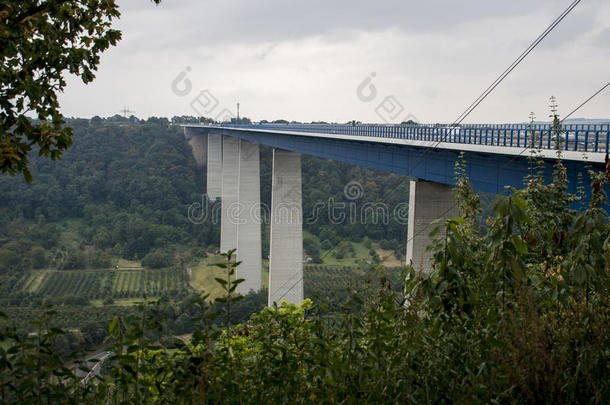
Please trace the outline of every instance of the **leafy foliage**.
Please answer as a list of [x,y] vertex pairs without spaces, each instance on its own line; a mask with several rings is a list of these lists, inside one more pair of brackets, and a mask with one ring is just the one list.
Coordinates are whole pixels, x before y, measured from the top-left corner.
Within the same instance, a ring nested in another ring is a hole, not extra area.
[[[50,162],[43,159],[32,159],[30,167],[36,178],[31,184],[5,175],[0,178],[2,197],[0,205],[0,240],[7,241],[0,249],[14,252],[20,258],[15,264],[10,253],[6,252],[6,267],[2,266],[3,256],[0,251],[0,271],[34,268],[29,251],[38,245],[46,250],[46,267],[74,269],[108,267],[109,257],[144,258],[151,250],[162,249],[173,254],[173,244],[208,246],[219,231],[213,222],[195,226],[187,219],[188,205],[202,198],[197,192],[203,176],[197,171],[190,147],[179,128],[169,127],[167,121],[155,122],[155,120],[125,125],[104,122],[99,125],[90,124],[87,120],[74,120],[69,122],[75,133],[73,145],[59,162]],[[174,262],[173,257],[164,262]]]
[[[115,1],[33,1],[20,1],[3,2],[0,8],[0,54],[2,61],[0,72],[1,83],[0,104],[3,112],[0,123],[0,169],[11,174],[22,172],[27,181],[31,181],[31,174],[28,165],[28,154],[34,145],[38,146],[39,154],[56,159],[72,144],[72,129],[62,127],[64,122],[59,111],[57,96],[66,86],[64,74],[69,73],[79,76],[85,83],[91,82],[100,59],[100,54],[120,39],[120,32],[111,28],[112,20],[120,15]],[[26,117],[27,112],[34,113],[38,121],[34,122]]]
[[[299,305],[285,303],[264,310],[237,325],[231,314],[236,303],[233,252],[225,256],[226,278],[218,279],[229,295],[213,305],[204,296],[193,298],[188,309],[197,325],[191,340],[160,343],[157,337],[166,326],[163,302],[143,303],[136,314],[117,318],[110,324],[109,337],[115,354],[110,371],[94,384],[81,384],[50,357],[54,351],[44,339],[22,351],[24,343],[8,333],[4,342],[11,342],[2,360],[3,401],[14,402],[31,392],[62,401],[110,403],[570,403],[607,403],[610,398],[610,340],[606,334],[610,323],[610,230],[605,212],[600,208],[606,201],[598,182],[605,182],[605,174],[594,175],[592,206],[579,214],[569,209],[571,199],[558,183],[548,185],[564,203],[554,205],[542,215],[537,210],[536,190],[510,190],[499,198],[484,231],[475,221],[459,218],[448,221],[434,239],[434,270],[428,274],[416,274],[411,268],[404,271],[398,288],[380,268],[375,281],[367,282],[359,292],[351,291],[337,309],[308,299]],[[478,201],[470,192],[468,181],[461,177],[459,197],[462,213],[478,213]],[[44,369],[31,368],[32,359],[43,359]],[[57,374],[64,378],[63,392],[57,388]],[[37,378],[17,381],[27,371]],[[534,238],[546,234],[551,237],[543,242]],[[557,165],[555,179],[560,179],[561,163]]]
[[[112,28],[112,22],[121,15],[114,0],[5,0],[0,5],[0,105],[2,112],[0,116],[0,170],[11,174],[22,173],[28,182],[32,179],[27,156],[36,145],[39,155],[58,159],[72,143],[72,128],[62,126],[64,121],[59,111],[57,96],[66,86],[65,77],[67,73],[79,76],[84,83],[91,83],[100,61],[100,55],[111,46],[116,45],[121,37],[120,31]],[[28,118],[27,114],[33,115],[35,120]],[[161,0],[153,0],[158,4]]]

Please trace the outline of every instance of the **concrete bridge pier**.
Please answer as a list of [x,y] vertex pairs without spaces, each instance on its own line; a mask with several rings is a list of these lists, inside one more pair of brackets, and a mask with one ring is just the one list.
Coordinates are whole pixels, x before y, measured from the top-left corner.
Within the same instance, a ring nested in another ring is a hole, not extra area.
[[227,136],[222,136],[222,166],[221,177],[222,181],[221,210],[221,232],[220,251],[223,253],[233,249],[237,249],[238,241],[239,203],[238,197],[239,175],[239,142],[238,138]]
[[275,302],[285,301],[291,303],[300,304],[303,299],[303,245],[302,228],[303,218],[302,201],[301,154],[278,149],[274,149],[273,154],[270,247],[269,278],[269,292],[268,305],[271,306]]
[[260,193],[260,167],[259,144],[239,139],[239,186],[238,190],[239,212],[239,221],[237,233],[237,260],[243,263],[237,268],[237,277],[246,280],[237,286],[236,292],[245,295],[251,290],[258,291],[262,288],[262,263],[261,240],[261,216]]
[[459,215],[455,197],[455,187],[439,183],[426,181],[410,181],[410,187],[409,208],[406,259],[407,264],[411,263],[416,271],[430,272],[432,268],[431,264],[432,252],[426,252],[426,248],[430,244],[429,233],[437,226],[443,224],[430,224],[435,220],[441,218],[445,220]]
[[207,188],[206,192],[209,199],[211,200],[215,200],[221,197],[222,189],[222,170],[223,158],[222,135],[210,133],[208,136],[207,145]]

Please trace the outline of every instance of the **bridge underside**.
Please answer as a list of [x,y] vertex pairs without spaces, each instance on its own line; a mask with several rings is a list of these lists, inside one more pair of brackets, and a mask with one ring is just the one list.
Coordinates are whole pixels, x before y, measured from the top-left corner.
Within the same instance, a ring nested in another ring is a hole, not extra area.
[[[214,129],[214,133],[236,137],[271,147],[354,164],[370,168],[405,175],[416,179],[451,185],[455,185],[455,164],[462,152],[458,150],[428,148],[415,146],[387,144],[376,142],[324,138],[259,132],[255,131],[224,129]],[[529,150],[518,156],[512,156],[470,151],[464,151],[467,174],[475,190],[497,194],[502,192],[506,186],[523,188],[524,179],[530,172],[530,167],[528,162]],[[588,168],[582,161],[564,161],[568,173],[569,191],[576,192],[579,184],[579,176],[588,185]],[[554,160],[545,159],[544,177],[551,180]],[[603,163],[588,163],[589,165],[602,169]],[[208,128],[200,128],[205,132]]]

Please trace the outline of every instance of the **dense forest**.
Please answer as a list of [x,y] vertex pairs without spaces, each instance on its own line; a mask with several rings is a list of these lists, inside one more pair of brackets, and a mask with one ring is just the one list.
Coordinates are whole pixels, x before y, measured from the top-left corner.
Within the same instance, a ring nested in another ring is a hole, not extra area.
[[[142,258],[155,249],[164,249],[183,243],[193,246],[198,242],[205,246],[213,241],[215,229],[207,229],[205,224],[197,228],[191,227],[185,216],[186,204],[198,198],[202,175],[196,170],[190,149],[178,128],[169,127],[167,119],[151,119],[140,124],[106,123],[101,120],[73,120],[69,122],[74,129],[74,144],[61,160],[55,162],[44,159],[32,159],[33,182],[29,185],[19,177],[2,176],[1,223],[3,244],[0,255],[0,267],[4,269],[53,266],[62,268],[109,267],[108,257]],[[28,264],[28,259],[38,259]]]

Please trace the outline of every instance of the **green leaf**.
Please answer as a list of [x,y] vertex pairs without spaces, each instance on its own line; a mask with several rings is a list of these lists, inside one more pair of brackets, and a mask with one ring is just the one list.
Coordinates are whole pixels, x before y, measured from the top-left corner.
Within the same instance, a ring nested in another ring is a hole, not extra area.
[[523,254],[527,254],[527,246],[525,242],[523,240],[520,235],[514,234],[512,236],[512,240],[514,245],[517,250],[518,253]]
[[572,274],[576,283],[579,285],[583,285],[587,278],[586,271],[584,267],[579,265],[577,265],[572,268]]
[[215,279],[216,281],[217,282],[222,285],[225,286],[228,284],[227,280],[224,280],[226,279],[216,277]]

